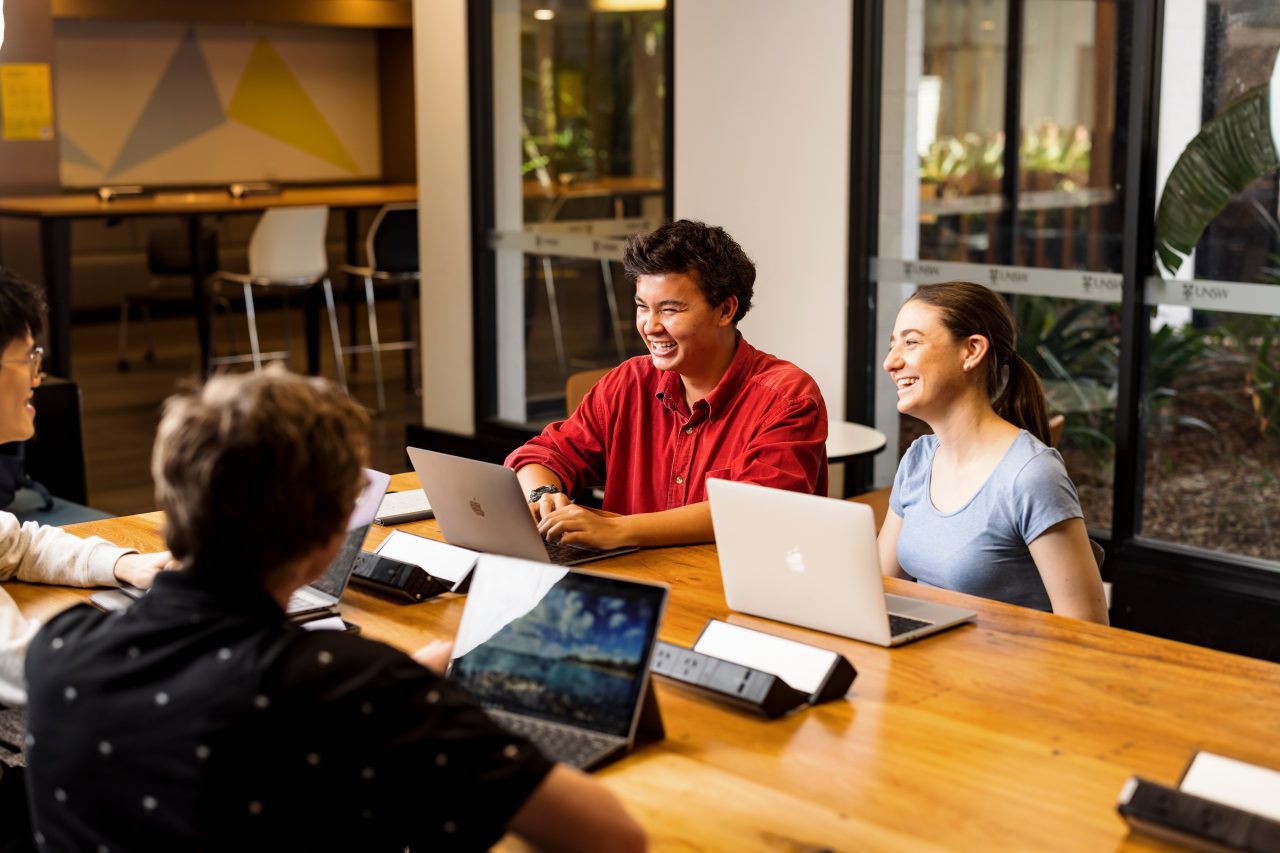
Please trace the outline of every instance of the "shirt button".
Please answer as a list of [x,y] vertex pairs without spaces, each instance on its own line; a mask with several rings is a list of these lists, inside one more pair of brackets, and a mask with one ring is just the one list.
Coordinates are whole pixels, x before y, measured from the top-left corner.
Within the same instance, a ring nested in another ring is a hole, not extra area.
[[675,482],[678,484],[682,484],[683,483],[683,479],[680,475],[675,478]]
[[686,427],[685,432],[687,435],[693,433],[693,427]]

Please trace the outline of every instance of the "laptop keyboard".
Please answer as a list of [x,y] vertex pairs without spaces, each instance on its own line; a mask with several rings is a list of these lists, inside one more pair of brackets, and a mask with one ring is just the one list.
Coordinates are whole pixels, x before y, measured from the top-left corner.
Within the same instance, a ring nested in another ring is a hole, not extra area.
[[490,715],[508,730],[532,741],[551,759],[576,768],[584,768],[619,744],[620,738],[596,733],[530,717],[499,711],[489,711]]
[[927,621],[919,620],[890,613],[889,617],[891,636],[897,636],[922,628],[932,625],[934,623]]
[[597,549],[543,540],[551,563],[559,565],[567,565],[593,556],[603,552]]
[[289,614],[328,606],[328,602],[308,592],[307,588],[303,587],[292,594],[284,611]]

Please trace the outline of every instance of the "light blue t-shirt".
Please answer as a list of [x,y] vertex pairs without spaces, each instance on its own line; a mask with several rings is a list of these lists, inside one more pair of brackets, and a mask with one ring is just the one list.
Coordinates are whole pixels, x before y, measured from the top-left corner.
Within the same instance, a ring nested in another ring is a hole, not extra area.
[[1047,611],[1052,605],[1027,546],[1049,528],[1066,519],[1083,517],[1078,497],[1059,454],[1022,429],[987,480],[960,509],[946,514],[935,509],[929,495],[932,465],[938,445],[936,435],[923,435],[912,444],[898,466],[889,506],[903,521],[896,548],[900,567],[921,583]]

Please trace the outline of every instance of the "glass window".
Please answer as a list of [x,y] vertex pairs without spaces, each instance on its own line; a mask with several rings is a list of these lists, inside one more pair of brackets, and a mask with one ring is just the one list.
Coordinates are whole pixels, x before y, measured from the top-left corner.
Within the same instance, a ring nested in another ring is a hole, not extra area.
[[[1151,539],[1233,555],[1280,561],[1280,536],[1273,516],[1280,494],[1280,196],[1274,169],[1250,168],[1249,140],[1274,147],[1268,127],[1230,139],[1252,116],[1268,116],[1275,98],[1268,88],[1280,49],[1280,8],[1268,0],[1170,0],[1165,15],[1175,14],[1180,25],[1165,34],[1160,152],[1162,187],[1157,216],[1157,241],[1175,235],[1177,219],[1207,225],[1187,260],[1165,258],[1159,278],[1148,284],[1148,302],[1155,305],[1145,386],[1147,424],[1140,534]],[[1205,164],[1231,163],[1236,181],[1206,180]],[[1199,208],[1215,186],[1230,199],[1216,216]],[[1184,106],[1165,120],[1165,106],[1176,96]],[[1274,148],[1262,156],[1258,163],[1274,159]],[[1202,155],[1177,162],[1185,151]]]
[[1003,209],[1001,186],[1005,140],[1005,89],[1007,0],[929,0],[925,3],[923,72],[918,82],[916,150],[919,155],[920,216],[920,258],[999,263],[999,211]]
[[[1119,357],[1120,193],[1124,184],[1115,128],[1127,105],[1118,86],[1118,24],[1115,0],[925,0],[922,30],[886,6],[886,44],[905,41],[909,51],[922,50],[919,70],[885,50],[885,90],[881,121],[884,150],[891,151],[896,137],[910,140],[912,124],[919,171],[882,182],[879,256],[908,263],[881,263],[878,332],[885,346],[895,312],[912,284],[959,279],[978,281],[1006,294],[1018,322],[1020,352],[1044,380],[1050,411],[1065,420],[1058,446],[1077,487],[1090,529],[1104,533],[1111,527]],[[877,394],[877,427],[897,437],[901,453],[927,426],[897,413],[888,392]],[[1021,82],[1015,118],[1005,100],[1005,82],[1013,65]],[[1017,126],[1017,158],[1006,157],[1007,127]],[[906,73],[905,95],[894,94],[895,73]],[[1005,181],[1005,167],[1015,161],[1018,174]],[[1021,18],[1020,32],[1008,33],[1008,21]],[[886,470],[877,468],[876,480],[887,482]],[[885,187],[903,187],[898,198]],[[905,22],[905,34],[891,32]]]
[[659,225],[664,207],[665,98],[666,22],[663,2],[495,0],[493,28],[495,195],[497,405],[490,418],[537,427],[564,415],[564,386],[569,373],[613,365],[642,350],[632,327],[632,297],[618,264],[623,238]]

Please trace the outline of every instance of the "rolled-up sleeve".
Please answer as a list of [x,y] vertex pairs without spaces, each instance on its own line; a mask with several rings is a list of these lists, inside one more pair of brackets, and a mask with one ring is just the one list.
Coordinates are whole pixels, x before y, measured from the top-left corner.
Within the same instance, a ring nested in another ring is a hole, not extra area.
[[517,471],[530,464],[541,464],[559,476],[565,493],[572,495],[584,489],[602,485],[605,481],[609,415],[606,402],[610,397],[608,390],[602,386],[609,377],[607,376],[590,389],[573,414],[565,420],[550,424],[538,435],[510,454],[503,464]]

